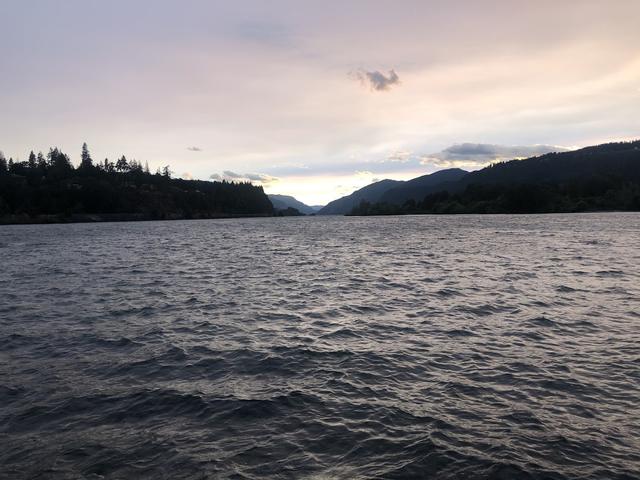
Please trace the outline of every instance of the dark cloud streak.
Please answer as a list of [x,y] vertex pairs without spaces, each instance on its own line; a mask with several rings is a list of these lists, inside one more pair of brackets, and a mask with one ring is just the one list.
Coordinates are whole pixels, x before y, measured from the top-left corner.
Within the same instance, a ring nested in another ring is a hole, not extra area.
[[566,151],[568,148],[551,145],[522,145],[518,146],[472,143],[462,143],[453,145],[439,152],[421,156],[421,164],[430,164],[439,167],[481,167],[495,161],[499,161],[525,158],[537,156],[552,152],[557,152]]
[[355,77],[365,85],[369,86],[372,90],[379,91],[388,91],[391,87],[400,83],[400,79],[396,72],[392,68],[387,75],[377,70],[371,71],[360,71],[356,72]]

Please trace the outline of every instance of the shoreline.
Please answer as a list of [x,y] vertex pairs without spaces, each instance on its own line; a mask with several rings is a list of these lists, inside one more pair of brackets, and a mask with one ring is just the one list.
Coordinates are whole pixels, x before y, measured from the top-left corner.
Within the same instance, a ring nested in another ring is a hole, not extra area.
[[39,215],[34,216],[24,215],[10,215],[0,216],[0,226],[7,225],[22,225],[55,224],[91,223],[126,222],[159,221],[188,220],[226,219],[237,218],[265,218],[274,216],[270,214],[227,214],[201,215],[189,216],[176,214],[162,215],[157,216],[153,215],[137,213],[123,213],[121,214],[73,214],[69,215],[61,214]]

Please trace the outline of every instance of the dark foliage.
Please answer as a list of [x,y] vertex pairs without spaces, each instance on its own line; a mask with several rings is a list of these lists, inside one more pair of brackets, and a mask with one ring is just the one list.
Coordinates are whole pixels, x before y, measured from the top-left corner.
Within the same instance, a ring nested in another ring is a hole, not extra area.
[[467,175],[456,183],[443,185],[442,190],[425,196],[421,201],[408,200],[402,205],[363,202],[351,211],[352,215],[377,215],[430,213],[437,214],[478,213],[546,213],[604,211],[640,211],[640,141],[601,145],[564,153],[550,154],[525,160],[513,161],[497,164]]
[[280,210],[276,210],[276,216],[306,216],[297,209],[292,207],[288,207]]
[[156,174],[151,174],[148,168],[135,161],[129,161],[123,156],[115,164],[106,159],[94,165],[85,143],[82,149],[82,158],[78,168],[74,168],[68,156],[57,149],[51,149],[47,156],[30,154],[28,161],[22,162],[7,161],[0,153],[0,218],[4,223],[38,221],[98,220],[205,218],[246,215],[273,215],[273,208],[262,188],[247,183],[219,182],[173,179],[168,166]]

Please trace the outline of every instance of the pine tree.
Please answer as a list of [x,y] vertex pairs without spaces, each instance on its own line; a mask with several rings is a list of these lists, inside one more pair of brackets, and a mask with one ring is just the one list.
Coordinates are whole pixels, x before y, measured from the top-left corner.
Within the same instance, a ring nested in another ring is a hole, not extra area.
[[93,166],[93,162],[89,152],[86,142],[82,145],[81,161],[80,168],[83,169],[91,169]]
[[8,172],[8,166],[7,161],[3,153],[0,150],[0,175],[4,174]]
[[37,156],[37,163],[39,168],[43,170],[46,169],[46,160],[42,152],[39,152]]
[[130,169],[129,165],[125,156],[124,155],[119,159],[118,159],[115,165],[115,169],[119,172],[124,173],[129,171]]
[[103,169],[105,172],[113,172],[115,168],[114,164],[107,159],[109,158],[105,158],[104,160]]
[[35,153],[32,150],[29,155],[28,162],[29,169],[34,170],[37,168],[37,161]]

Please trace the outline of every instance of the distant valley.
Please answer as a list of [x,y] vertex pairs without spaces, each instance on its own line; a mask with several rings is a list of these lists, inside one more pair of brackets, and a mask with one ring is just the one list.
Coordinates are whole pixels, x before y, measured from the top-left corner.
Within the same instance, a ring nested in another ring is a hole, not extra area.
[[296,214],[292,211],[295,210],[301,214],[306,215],[316,214],[322,207],[320,206],[309,206],[298,200],[292,196],[275,194],[267,195],[273,206],[276,213],[281,212],[288,212],[291,214]]

